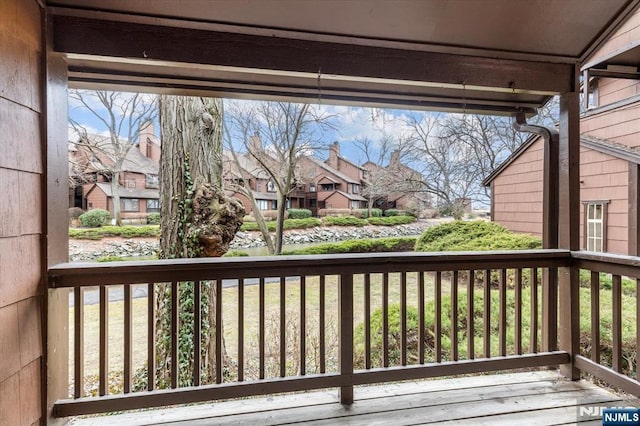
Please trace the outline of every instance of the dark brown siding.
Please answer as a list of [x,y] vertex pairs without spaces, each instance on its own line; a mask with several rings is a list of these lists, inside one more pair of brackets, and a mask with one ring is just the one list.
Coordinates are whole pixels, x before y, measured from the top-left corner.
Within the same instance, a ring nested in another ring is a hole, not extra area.
[[0,8],[0,187],[3,197],[0,210],[0,425],[30,425],[41,420],[41,368],[43,353],[41,322],[42,318],[43,290],[41,286],[42,268],[41,264],[42,250],[43,221],[41,208],[44,195],[41,188],[43,173],[43,137],[40,126],[41,112],[41,62],[42,54],[40,8],[35,0],[1,0]]
[[527,233],[542,237],[542,217],[543,141],[538,139],[521,155],[494,180],[493,185],[493,209],[492,216],[494,221],[499,223],[516,232]]

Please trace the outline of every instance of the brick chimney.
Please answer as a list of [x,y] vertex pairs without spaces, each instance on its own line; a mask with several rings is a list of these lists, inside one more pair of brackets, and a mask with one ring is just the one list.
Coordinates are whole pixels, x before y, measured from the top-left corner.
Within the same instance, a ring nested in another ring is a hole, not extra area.
[[157,163],[160,163],[160,143],[155,134],[155,129],[152,121],[146,121],[140,124],[139,137],[139,149],[142,154],[143,155]]
[[401,164],[400,161],[400,154],[398,150],[394,150],[391,154],[389,163],[389,167],[392,168],[396,168]]
[[328,165],[333,168],[337,170],[338,170],[338,158],[340,154],[340,148],[339,143],[336,141],[330,146],[329,151],[329,158],[327,162]]
[[263,151],[263,147],[262,144],[261,139],[258,133],[255,134],[249,138],[249,144],[248,148],[251,153],[258,153]]

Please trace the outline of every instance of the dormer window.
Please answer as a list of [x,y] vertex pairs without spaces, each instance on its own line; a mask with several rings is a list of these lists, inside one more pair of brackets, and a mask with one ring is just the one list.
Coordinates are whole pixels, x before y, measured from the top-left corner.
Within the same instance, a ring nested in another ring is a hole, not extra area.
[[270,180],[270,181],[267,182],[267,191],[270,192],[275,192],[276,190],[274,182]]

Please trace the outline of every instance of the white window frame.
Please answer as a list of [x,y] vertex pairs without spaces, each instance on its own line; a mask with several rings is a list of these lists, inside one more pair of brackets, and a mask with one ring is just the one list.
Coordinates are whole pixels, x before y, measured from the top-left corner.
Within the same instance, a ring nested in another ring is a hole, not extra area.
[[[122,198],[121,201],[121,210],[124,212],[139,212],[140,210],[140,200],[137,198]],[[135,209],[132,208],[133,205],[135,205]]]
[[606,252],[607,248],[607,206],[610,201],[586,201],[584,204],[584,247],[586,251],[602,252]]

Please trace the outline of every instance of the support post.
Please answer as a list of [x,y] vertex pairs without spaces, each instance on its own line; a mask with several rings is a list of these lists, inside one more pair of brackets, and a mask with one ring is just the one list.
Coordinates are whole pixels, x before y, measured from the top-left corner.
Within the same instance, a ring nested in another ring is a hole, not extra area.
[[340,373],[342,377],[348,384],[341,386],[340,391],[340,400],[341,404],[349,405],[353,403],[353,387],[352,383],[353,365],[353,275],[345,273],[340,276],[340,309],[339,313],[340,325]]
[[640,253],[640,191],[640,165],[633,163],[629,163],[628,208],[628,255],[633,256],[638,256]]
[[[573,251],[579,250],[580,202],[580,179],[579,170],[580,148],[579,121],[579,98],[577,90],[560,95],[559,178],[559,247]],[[579,352],[579,317],[578,268],[573,266],[559,268],[559,295],[560,317],[559,326],[560,348],[570,354],[570,363],[561,365],[560,370],[563,375],[569,379],[574,380],[579,379],[579,370],[575,367],[574,358]]]

